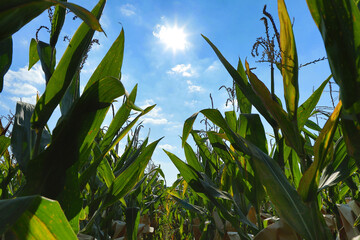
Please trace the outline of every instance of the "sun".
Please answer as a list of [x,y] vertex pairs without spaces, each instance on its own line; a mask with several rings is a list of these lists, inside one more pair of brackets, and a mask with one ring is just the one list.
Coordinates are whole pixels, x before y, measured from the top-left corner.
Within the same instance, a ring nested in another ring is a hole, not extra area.
[[186,49],[188,45],[187,39],[187,35],[184,31],[184,28],[180,28],[176,25],[175,25],[171,27],[167,26],[158,26],[159,30],[158,33],[154,34],[155,36],[159,38],[161,42],[165,44],[166,48],[167,49],[171,49],[175,53],[180,50],[182,51]]

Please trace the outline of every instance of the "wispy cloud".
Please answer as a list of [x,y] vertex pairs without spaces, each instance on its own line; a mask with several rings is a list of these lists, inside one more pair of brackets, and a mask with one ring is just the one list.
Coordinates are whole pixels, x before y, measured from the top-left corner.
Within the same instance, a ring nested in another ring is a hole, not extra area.
[[[158,106],[157,106],[153,109],[142,118],[143,123],[145,124],[145,123],[157,125],[165,125],[169,123],[169,122],[162,112],[162,108]],[[151,99],[147,99],[149,100],[145,100],[145,102],[141,107],[141,108],[145,108],[154,104],[154,101]]]
[[45,82],[44,74],[43,73],[40,64],[36,64],[29,72],[28,70],[28,66],[25,66],[17,71],[9,70],[5,76],[5,84],[11,84],[11,82],[15,80],[16,81],[26,82],[36,84],[44,84]]
[[134,5],[127,3],[129,4],[122,5],[120,8],[121,13],[125,16],[131,16],[136,14],[136,10],[135,6],[132,6]]
[[9,99],[15,102],[20,101],[33,104],[36,104],[36,95],[32,95],[34,96],[26,97],[12,97]]
[[219,61],[214,61],[210,66],[209,65],[205,71],[206,71],[206,72],[218,70],[220,66],[220,65]]
[[15,82],[13,83],[12,83],[10,88],[8,90],[9,93],[16,95],[24,96],[35,95],[38,91],[38,89],[32,85],[31,85],[27,83]]
[[7,110],[8,111],[12,110],[10,108],[10,107],[1,101],[0,102],[0,107]]
[[200,86],[195,85],[189,80],[187,80],[188,88],[189,92],[202,92],[205,90]]
[[36,64],[29,72],[27,66],[22,67],[17,71],[9,70],[4,78],[4,90],[10,95],[9,99],[13,101],[17,101],[21,100],[21,101],[30,103],[35,104],[36,100],[36,95],[38,91],[39,93],[39,88],[42,89],[45,87],[45,80],[43,72],[41,68],[40,64]]
[[194,108],[198,103],[198,101],[196,100],[193,100],[189,101],[185,101],[184,105],[185,103],[185,106],[190,106],[188,107]]
[[196,72],[191,66],[191,64],[186,64],[188,65],[183,64],[179,64],[172,68],[171,69],[171,70],[166,73],[171,74],[179,74],[183,76],[184,77],[191,77],[195,75],[196,73]]
[[162,125],[166,125],[168,122],[168,120],[164,118],[157,119],[149,117],[144,117],[143,120],[143,124],[147,124]]
[[160,148],[170,151],[173,151],[178,148],[175,146],[173,146],[169,144],[162,144],[164,145],[159,145],[159,149]]

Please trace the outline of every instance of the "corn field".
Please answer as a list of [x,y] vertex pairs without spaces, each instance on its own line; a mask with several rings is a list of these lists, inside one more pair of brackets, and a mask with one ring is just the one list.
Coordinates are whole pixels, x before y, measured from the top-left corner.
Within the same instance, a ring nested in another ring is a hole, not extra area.
[[[271,15],[263,8],[266,37],[257,40],[253,48],[253,55],[259,55],[258,50],[263,47],[262,61],[269,63],[271,86],[266,86],[253,71],[247,60],[231,64],[208,37],[201,35],[233,80],[233,86],[227,90],[232,94],[233,110],[224,112],[211,108],[200,110],[187,118],[183,125],[181,140],[185,160],[168,151],[163,150],[181,174],[171,186],[166,185],[163,169],[150,160],[161,139],[151,142],[148,137],[140,140],[141,119],[156,106],[141,108],[136,103],[137,85],[128,92],[123,85],[121,72],[125,46],[125,34],[123,29],[92,74],[80,95],[80,73],[88,52],[95,41],[94,32],[103,30],[99,22],[107,0],[99,0],[91,12],[70,2],[58,0],[1,0],[0,8],[0,91],[4,88],[4,77],[11,65],[14,45],[12,35],[47,9],[54,8],[48,43],[32,38],[29,50],[29,70],[39,61],[45,75],[46,89],[37,99],[35,105],[17,101],[15,114],[0,122],[0,239],[174,239],[219,240],[252,239],[257,240],[304,239],[308,240],[333,239],[360,239],[360,2],[356,0],[306,0],[309,11],[323,39],[328,61],[332,74],[303,102],[299,103],[299,63],[292,23],[284,0],[278,0],[279,31]],[[319,100],[330,81],[334,81],[339,88],[339,101],[322,126],[312,119],[319,111],[317,107]],[[81,19],[82,23],[73,36],[60,60],[56,62],[56,47],[68,9]],[[275,91],[274,70],[281,73],[284,94],[282,103]],[[62,113],[54,129],[49,129],[48,122],[57,106]],[[194,124],[202,116],[206,122],[205,129],[195,129]],[[104,118],[113,110],[112,122],[105,128]],[[111,104],[123,98],[121,107],[115,112]],[[266,135],[264,124],[268,124],[272,131],[271,136]],[[125,148],[119,151],[119,142],[124,142]],[[269,24],[275,35],[269,36]]]

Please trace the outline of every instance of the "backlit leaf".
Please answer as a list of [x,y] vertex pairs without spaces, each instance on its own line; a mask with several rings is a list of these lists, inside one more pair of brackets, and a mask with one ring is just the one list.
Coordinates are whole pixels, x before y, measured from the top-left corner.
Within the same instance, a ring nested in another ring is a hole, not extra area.
[[39,196],[27,196],[25,197],[19,197],[14,199],[0,200],[0,210],[2,213],[0,219],[0,234],[5,233],[8,229],[8,234],[17,239],[29,239],[31,235],[32,239],[56,239],[60,240],[63,239],[76,240],[77,238],[66,218],[60,206],[57,201],[52,200]]
[[291,23],[286,7],[284,0],[278,0],[278,10],[280,22],[280,37],[281,59],[281,70],[283,78],[284,88],[284,92],[286,105],[290,120],[296,119],[297,115],[297,110],[299,98],[298,77],[298,61],[295,41]]
[[300,182],[298,190],[299,193],[306,202],[315,200],[321,171],[324,169],[332,158],[333,150],[333,137],[337,127],[342,106],[341,100],[326,123],[315,142],[314,149],[314,161],[304,174]]
[[[85,53],[86,53],[95,30],[90,29],[85,23],[82,23],[74,35],[69,45],[60,61],[51,77],[43,94],[37,103],[32,118],[32,127],[36,129],[41,129],[46,124],[52,113],[61,100],[72,80],[74,75],[78,69]],[[105,2],[105,0],[101,0],[94,8],[92,12],[97,18],[100,18]]]
[[0,2],[0,40],[8,37],[19,30],[23,26],[39,15],[45,10],[54,5],[59,5],[67,8],[73,12],[85,22],[95,30],[102,31],[101,27],[97,19],[89,12],[85,9],[75,4],[69,3],[63,1],[53,0],[5,0]]

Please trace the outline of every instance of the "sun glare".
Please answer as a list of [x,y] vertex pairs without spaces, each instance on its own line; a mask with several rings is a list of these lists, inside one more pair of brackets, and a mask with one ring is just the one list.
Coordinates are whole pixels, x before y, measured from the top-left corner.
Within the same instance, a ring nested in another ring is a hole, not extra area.
[[164,43],[167,49],[172,49],[174,53],[179,50],[183,50],[187,47],[188,43],[186,39],[186,35],[183,28],[180,28],[175,25],[174,27],[161,26],[159,32],[158,31],[157,36],[160,40],[160,41]]

